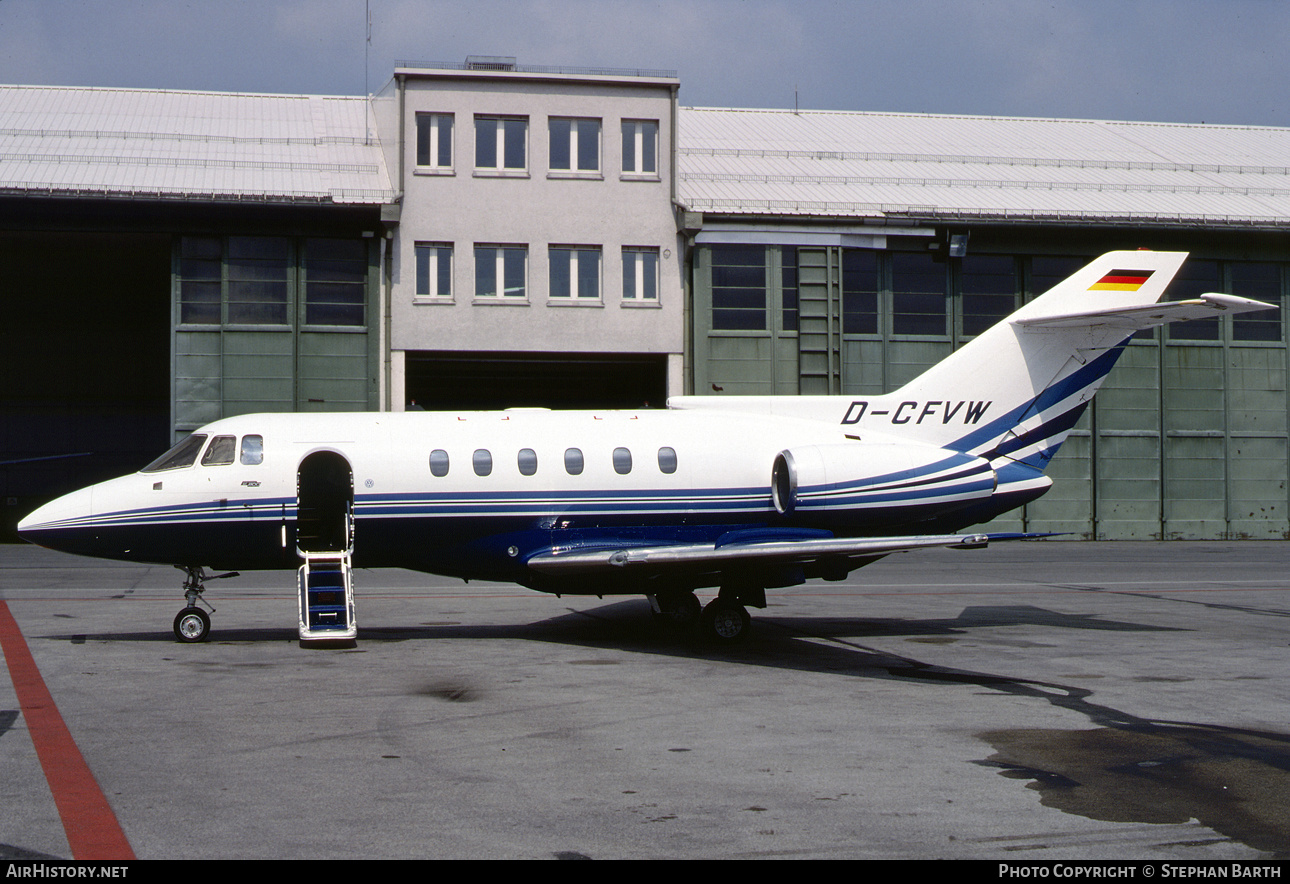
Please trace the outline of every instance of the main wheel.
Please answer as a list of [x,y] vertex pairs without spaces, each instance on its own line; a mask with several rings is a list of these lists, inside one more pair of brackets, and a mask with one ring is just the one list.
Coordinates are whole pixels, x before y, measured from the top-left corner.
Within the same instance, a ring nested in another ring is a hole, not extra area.
[[178,641],[185,643],[193,643],[202,641],[207,637],[210,627],[210,618],[204,610],[196,607],[186,607],[176,615],[173,625],[174,633]]
[[708,639],[720,644],[734,644],[746,640],[751,628],[751,618],[743,606],[732,602],[716,599],[703,608],[701,622],[703,635]]

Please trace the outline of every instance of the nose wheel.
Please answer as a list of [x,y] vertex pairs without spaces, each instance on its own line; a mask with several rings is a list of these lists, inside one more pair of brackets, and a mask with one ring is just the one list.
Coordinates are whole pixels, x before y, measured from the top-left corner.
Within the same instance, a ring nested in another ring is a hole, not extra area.
[[178,641],[185,643],[193,643],[202,641],[207,637],[210,627],[210,616],[200,608],[194,606],[185,608],[176,615],[173,625],[174,633]]
[[178,641],[184,643],[194,643],[204,641],[209,633],[211,620],[207,612],[198,606],[199,602],[206,605],[213,613],[214,608],[207,603],[202,596],[205,590],[204,582],[208,579],[218,579],[239,576],[238,571],[212,575],[206,573],[204,568],[199,566],[175,566],[185,572],[184,591],[186,606],[176,616],[173,622],[173,632]]

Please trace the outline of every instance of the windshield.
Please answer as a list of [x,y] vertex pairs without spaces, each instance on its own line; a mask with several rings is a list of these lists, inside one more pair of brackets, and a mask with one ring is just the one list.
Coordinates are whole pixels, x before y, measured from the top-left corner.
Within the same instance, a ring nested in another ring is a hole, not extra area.
[[192,466],[207,438],[206,434],[195,434],[189,436],[177,444],[159,458],[141,470],[141,472],[150,473],[176,469]]

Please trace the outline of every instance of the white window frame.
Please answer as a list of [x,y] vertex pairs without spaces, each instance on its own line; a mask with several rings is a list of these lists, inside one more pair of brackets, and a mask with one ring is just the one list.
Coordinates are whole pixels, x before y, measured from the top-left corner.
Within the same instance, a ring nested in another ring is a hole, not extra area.
[[[661,300],[659,291],[661,270],[660,249],[656,247],[643,247],[635,246],[622,248],[623,270],[623,290],[622,295],[623,303],[629,305],[644,305],[657,306]],[[653,259],[654,275],[652,292],[647,290],[646,281],[646,260],[640,260],[642,256]]]
[[[644,120],[622,119],[623,155],[624,160],[628,160],[627,148],[631,146],[630,163],[623,162],[622,178],[642,180],[659,180],[659,140],[660,126],[658,120]],[[651,138],[653,142],[654,169],[644,169],[645,145]]]
[[[603,258],[601,246],[571,245],[551,245],[548,251],[549,275],[548,273],[550,303],[562,304],[575,303],[602,303],[603,283]],[[555,263],[553,259],[556,252],[568,252],[570,256],[569,261],[569,292],[559,294],[555,289],[554,271]],[[596,264],[595,285],[595,292],[590,293],[582,291],[580,271],[582,262],[593,256]]]
[[[600,178],[603,164],[602,150],[603,136],[603,122],[600,118],[580,117],[548,117],[549,145],[556,140],[555,126],[557,122],[569,124],[567,149],[570,163],[567,167],[558,167],[554,165],[553,152],[548,153],[549,174],[553,177],[571,177]],[[595,123],[595,167],[585,168],[578,165],[580,156],[581,139],[580,124]]]
[[[526,177],[528,173],[530,151],[529,136],[530,129],[528,117],[499,115],[481,115],[474,117],[476,143],[475,148],[475,174],[493,177],[503,177],[507,176]],[[524,138],[522,166],[506,166],[506,145],[505,141],[506,123],[523,123]],[[487,165],[480,162],[478,138],[481,125],[491,121],[496,125],[492,165]]]
[[[519,244],[489,243],[475,243],[474,254],[476,265],[474,299],[476,303],[528,303],[528,246]],[[522,273],[522,285],[513,295],[506,289],[505,266],[505,256],[508,251],[520,252],[523,258]],[[494,285],[499,291],[492,293],[480,293],[479,288],[479,280],[478,267],[480,260],[490,258],[494,263]],[[484,252],[492,252],[491,256],[480,255]]]
[[[415,170],[424,174],[453,174],[455,170],[455,160],[456,154],[454,141],[456,128],[454,114],[450,113],[417,113],[415,117],[416,123],[416,161]],[[423,121],[427,121],[429,126],[428,163],[420,163],[420,150],[421,126]],[[448,162],[444,164],[440,162],[442,131],[440,120],[448,120]]]
[[[454,251],[452,243],[442,242],[417,242],[414,247],[415,259],[415,298],[422,301],[451,301],[453,297],[453,265]],[[441,265],[443,261],[447,261],[446,275],[447,291],[441,291],[439,284],[444,275]],[[425,276],[422,275],[422,254],[426,255]],[[423,291],[423,281],[426,285]]]

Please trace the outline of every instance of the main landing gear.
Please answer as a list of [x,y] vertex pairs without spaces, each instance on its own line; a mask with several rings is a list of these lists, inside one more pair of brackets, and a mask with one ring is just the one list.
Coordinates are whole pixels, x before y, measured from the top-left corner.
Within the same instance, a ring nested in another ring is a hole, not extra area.
[[173,629],[177,640],[184,643],[193,643],[205,640],[209,632],[211,623],[210,616],[197,603],[202,602],[213,613],[215,609],[201,597],[205,590],[204,583],[206,579],[217,579],[240,576],[238,572],[230,572],[222,574],[206,574],[204,567],[190,566],[175,566],[185,572],[184,591],[186,607],[177,614],[173,623]]
[[745,606],[766,607],[764,590],[758,587],[741,587],[729,585],[721,588],[719,595],[704,607],[691,591],[682,591],[649,596],[656,619],[680,628],[690,629],[697,627],[701,639],[720,645],[734,645],[746,640],[751,630],[751,619]]

